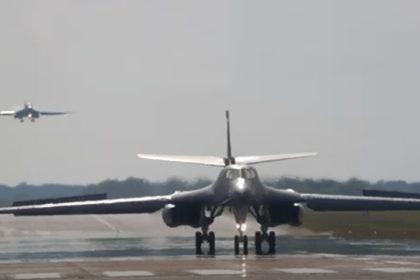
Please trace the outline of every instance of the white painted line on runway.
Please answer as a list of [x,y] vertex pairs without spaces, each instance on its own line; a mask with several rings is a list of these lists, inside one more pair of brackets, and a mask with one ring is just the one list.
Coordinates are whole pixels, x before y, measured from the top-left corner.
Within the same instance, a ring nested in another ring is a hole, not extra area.
[[21,274],[14,274],[13,277],[15,279],[21,280],[40,279],[56,279],[61,278],[61,277],[60,273],[25,273]]
[[102,273],[104,276],[111,277],[141,277],[154,276],[155,274],[151,272],[147,271],[106,271]]
[[336,271],[324,269],[316,268],[290,268],[288,269],[273,269],[276,271],[294,274],[323,274],[336,273]]
[[56,263],[69,262],[86,262],[87,260],[88,259],[80,258],[64,258],[60,259],[49,259],[48,261],[52,263]]
[[420,272],[420,269],[414,268],[395,267],[387,267],[383,268],[368,268],[363,270],[370,271],[387,273],[405,273]]
[[384,263],[388,264],[401,265],[417,265],[420,263],[416,263],[407,261],[385,261]]
[[21,260],[2,260],[1,259],[0,264],[14,264],[23,263],[23,261]]
[[146,259],[143,257],[113,257],[115,258],[109,258],[105,260],[107,261],[143,261]]
[[198,270],[187,270],[187,272],[189,272],[193,274],[205,276],[214,275],[242,275],[242,271],[241,270],[237,270],[219,269],[202,269]]
[[375,261],[376,259],[372,257],[356,257],[354,258],[353,259],[353,260],[364,261]]

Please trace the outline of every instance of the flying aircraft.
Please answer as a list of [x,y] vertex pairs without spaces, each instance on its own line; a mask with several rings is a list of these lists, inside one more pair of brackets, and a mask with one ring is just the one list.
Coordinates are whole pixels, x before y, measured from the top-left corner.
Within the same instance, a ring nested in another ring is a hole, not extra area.
[[301,214],[305,207],[317,211],[347,211],[420,210],[420,199],[409,198],[332,195],[299,193],[292,190],[282,190],[265,186],[261,181],[253,165],[268,162],[287,160],[315,156],[317,153],[306,153],[271,155],[255,156],[233,156],[231,146],[229,111],[226,115],[227,125],[227,157],[201,156],[184,156],[139,154],[139,158],[214,166],[223,168],[215,182],[204,188],[188,191],[176,192],[169,195],[112,199],[105,199],[100,196],[96,198],[70,199],[45,200],[23,203],[16,203],[12,206],[0,208],[0,214],[13,214],[17,216],[46,215],[107,214],[138,213],[152,213],[161,210],[163,221],[168,227],[189,226],[199,229],[195,235],[195,250],[197,255],[205,254],[216,255],[215,233],[209,229],[215,219],[221,215],[225,210],[229,210],[233,215],[238,234],[234,238],[234,254],[248,254],[247,217],[252,216],[260,225],[262,229],[255,233],[254,245],[256,254],[276,254],[276,237],[271,228],[281,225],[299,226],[301,222]]
[[35,123],[35,119],[39,118],[41,116],[63,115],[68,114],[72,114],[69,112],[44,112],[36,110],[33,108],[32,104],[25,102],[24,107],[16,110],[0,111],[0,116],[12,116],[16,119],[20,119],[20,122],[24,122],[25,117],[26,118],[31,121]]

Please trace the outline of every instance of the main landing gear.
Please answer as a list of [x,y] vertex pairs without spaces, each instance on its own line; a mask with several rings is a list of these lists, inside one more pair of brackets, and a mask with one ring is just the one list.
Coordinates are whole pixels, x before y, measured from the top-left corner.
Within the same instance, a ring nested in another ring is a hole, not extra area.
[[[257,231],[255,234],[255,251],[256,255],[274,255],[276,252],[276,238],[275,233],[271,230],[268,234],[267,231]],[[216,252],[215,247],[215,233],[212,231],[208,232],[204,231],[205,232],[196,232],[195,237],[195,241],[196,255],[203,255],[214,256]],[[248,235],[236,235],[234,238],[234,251],[235,255],[241,255],[239,254],[247,255],[249,254],[248,243]]]
[[[195,237],[196,255],[201,255],[206,254],[204,255],[214,256],[215,254],[215,236],[214,232],[211,231],[207,233],[207,231],[202,231],[204,232],[196,232]],[[204,246],[202,245],[207,246],[207,250],[204,250],[206,249],[202,247]]]
[[[274,255],[276,252],[276,239],[275,232],[271,231],[269,232],[265,229],[260,230],[255,233],[255,251],[256,255]],[[196,232],[195,237],[195,241],[196,255],[203,255],[214,256],[216,252],[215,247],[215,233],[212,231],[208,232],[208,229],[204,228],[202,232]],[[235,235],[234,240],[234,251],[235,255],[248,255],[249,251],[248,246],[248,236],[240,232],[239,235]]]
[[275,233],[271,230],[267,235],[267,231],[259,231],[255,233],[255,251],[256,255],[274,255],[276,252],[276,247],[275,249],[276,244],[276,240]]

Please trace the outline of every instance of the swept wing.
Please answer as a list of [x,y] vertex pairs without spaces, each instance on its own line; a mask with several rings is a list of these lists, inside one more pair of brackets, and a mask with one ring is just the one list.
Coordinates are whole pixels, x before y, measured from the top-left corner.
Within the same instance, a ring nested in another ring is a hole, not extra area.
[[3,116],[14,116],[16,113],[16,111],[11,111],[12,110],[8,111],[0,111],[0,115]]
[[40,115],[45,116],[61,115],[69,114],[73,114],[73,112],[39,112]]
[[212,201],[213,197],[213,193],[210,186],[190,191],[176,192],[170,195],[124,198],[95,200],[64,202],[57,202],[37,204],[27,205],[18,205],[10,207],[6,207],[0,208],[0,214],[13,214],[17,216],[48,215],[67,215],[90,214],[114,214],[137,213],[153,213],[163,208],[168,205],[179,206],[192,203],[203,205]]
[[148,197],[126,198],[114,199],[98,200],[82,201],[58,203],[51,203],[35,205],[17,206],[0,208],[0,214],[13,214],[17,216],[44,215],[66,215],[89,214],[111,214],[134,213],[152,213],[162,208],[167,204],[171,202],[172,196],[168,195],[169,196],[154,196]]
[[357,196],[337,195],[311,194],[301,194],[302,200],[306,205],[309,208],[316,211],[375,211],[398,210],[420,210],[420,199],[406,198],[376,197]]

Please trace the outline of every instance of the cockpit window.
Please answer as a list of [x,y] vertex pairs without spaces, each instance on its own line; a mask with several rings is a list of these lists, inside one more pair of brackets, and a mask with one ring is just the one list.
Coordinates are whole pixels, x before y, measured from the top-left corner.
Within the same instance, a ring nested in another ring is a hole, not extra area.
[[249,169],[244,169],[243,172],[243,177],[247,179],[252,179],[256,177],[256,175],[254,171],[255,170]]
[[232,169],[233,170],[228,170],[226,173],[226,178],[229,179],[236,179],[240,177],[241,177],[241,174],[240,170],[236,170]]
[[254,170],[252,169],[231,169],[226,171],[225,176],[226,179],[233,180],[239,178],[252,179],[256,178],[256,174]]

